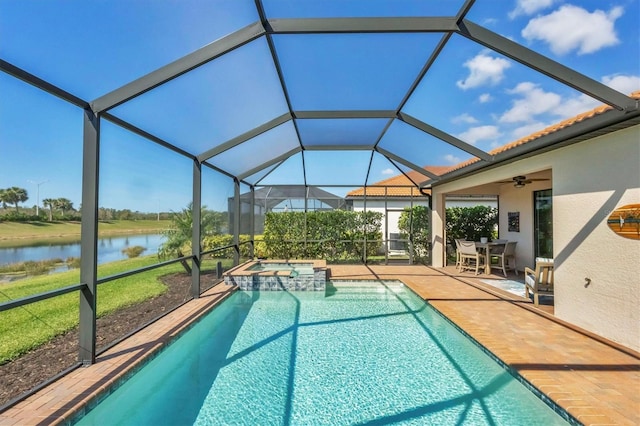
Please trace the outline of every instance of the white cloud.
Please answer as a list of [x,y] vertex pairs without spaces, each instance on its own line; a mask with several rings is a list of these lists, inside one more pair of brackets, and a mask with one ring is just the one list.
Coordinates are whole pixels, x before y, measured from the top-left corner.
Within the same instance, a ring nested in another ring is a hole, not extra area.
[[586,95],[581,94],[581,95],[571,98],[565,100],[555,108],[551,112],[560,118],[569,118],[594,108],[603,103]]
[[494,85],[498,83],[503,79],[505,70],[512,65],[508,60],[502,58],[489,56],[489,54],[481,53],[464,63],[464,66],[468,68],[470,72],[468,76],[463,80],[456,81],[457,86],[464,90],[488,84]]
[[473,124],[478,122],[478,120],[472,116],[466,113],[457,116],[452,119],[452,123],[457,124],[462,124],[460,123],[467,124]]
[[[529,135],[545,128],[551,124],[563,119],[572,117],[590,110],[603,103],[582,93],[574,96],[562,96],[553,92],[546,92],[537,85],[530,82],[524,82],[507,92],[517,97],[512,103],[512,107],[501,115],[497,121],[501,123],[521,124],[510,132],[511,137],[515,140]],[[616,74],[602,77],[602,82],[612,88],[626,94],[640,89],[640,76]],[[548,122],[542,122],[538,117],[543,116]]]
[[536,115],[550,112],[557,108],[562,102],[561,96],[552,92],[546,92],[533,83],[529,82],[524,82],[519,84],[513,89],[508,92],[520,96],[520,98],[513,101],[512,108],[507,111],[499,118],[499,122],[506,123],[528,122],[533,120]]
[[640,76],[616,74],[616,75],[603,76],[602,82],[606,85],[624,94],[628,95],[633,92],[640,90]]
[[608,13],[598,9],[591,13],[580,7],[572,5],[564,5],[557,10],[547,15],[533,18],[521,32],[522,36],[529,41],[540,40],[547,43],[552,51],[558,55],[563,55],[575,50],[581,55],[595,52],[603,48],[620,43],[614,28],[615,21],[624,13],[623,7],[614,7]]
[[538,121],[526,124],[522,126],[518,127],[511,131],[512,140],[514,141],[530,135],[534,133],[544,129],[549,126],[549,124]]
[[457,164],[461,162],[461,158],[451,154],[448,154],[444,156],[444,159],[445,163],[452,164]]
[[515,9],[509,13],[509,17],[512,19],[518,16],[523,15],[530,15],[540,10],[547,8],[553,4],[555,0],[518,0],[517,4]]
[[[512,107],[501,115],[497,120],[501,123],[530,123],[537,120],[538,115],[549,114],[558,119],[564,119],[572,117],[601,105],[603,103],[585,94],[580,94],[570,97],[565,97],[553,92],[546,92],[537,85],[530,82],[523,82],[508,92],[519,97],[512,102]],[[632,92],[640,89],[640,76],[624,75],[610,75],[602,78],[602,82],[612,88],[628,95]],[[513,131],[515,136],[526,136],[526,132],[530,130],[538,130],[542,128],[534,129],[541,124],[528,124]]]
[[472,127],[457,136],[460,139],[474,146],[477,142],[484,140],[493,140],[498,138],[501,134],[497,126],[489,125],[482,126]]
[[485,26],[492,26],[498,23],[498,19],[494,18],[487,18],[483,20],[482,24]]
[[494,99],[493,98],[489,93],[484,93],[479,96],[478,99],[480,103],[486,103]]
[[[556,108],[552,112],[556,115],[562,118],[569,118],[597,107],[603,103],[582,93],[581,95],[571,98],[565,100]],[[611,75],[602,77],[602,83],[624,94],[628,95],[635,91],[640,90],[640,76],[622,75]]]
[[381,174],[384,175],[390,175],[394,174],[394,170],[390,168],[385,168],[387,169],[382,170]]

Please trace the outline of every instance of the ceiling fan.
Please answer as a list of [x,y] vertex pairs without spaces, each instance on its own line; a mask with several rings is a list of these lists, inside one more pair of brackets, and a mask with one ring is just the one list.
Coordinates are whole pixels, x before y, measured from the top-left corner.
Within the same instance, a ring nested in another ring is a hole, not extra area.
[[513,183],[515,188],[521,188],[528,184],[532,183],[534,181],[545,181],[550,179],[542,178],[537,179],[535,178],[531,179],[527,179],[526,176],[519,175],[512,178],[512,180],[508,181],[501,181],[497,183]]

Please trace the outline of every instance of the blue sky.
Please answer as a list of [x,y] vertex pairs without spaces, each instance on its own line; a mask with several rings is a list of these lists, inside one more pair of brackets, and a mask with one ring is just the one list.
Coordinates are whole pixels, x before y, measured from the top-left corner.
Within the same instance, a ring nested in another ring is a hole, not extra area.
[[[94,0],[0,0],[0,58],[5,60],[84,99],[90,101],[257,20],[253,0]],[[455,34],[402,111],[487,151],[598,105],[596,101]],[[112,110],[112,113],[188,151],[199,153],[250,130],[288,111],[266,41],[263,37]],[[293,107],[297,110],[350,109],[395,109],[441,36],[437,34],[337,34],[328,36],[306,35],[276,35],[273,39]],[[626,94],[640,89],[640,0],[477,0],[467,18]],[[7,75],[0,72],[0,188],[18,186],[29,190],[28,206],[35,205],[38,181],[40,198],[70,198],[77,208],[81,202],[82,142],[82,111]],[[100,207],[156,212],[181,209],[191,200],[191,161],[102,120]],[[275,18],[305,17],[449,15],[456,13],[463,0],[428,2],[413,0],[264,0],[266,15]],[[395,121],[380,142],[380,146],[421,166],[455,164],[471,156],[403,123]],[[367,151],[305,152],[308,184],[324,185],[329,192],[344,193],[349,189],[330,187],[339,184],[362,186],[371,155]],[[233,173],[242,173],[297,146],[292,124],[287,123],[211,160],[212,164]],[[331,144],[367,145],[374,142],[387,121],[375,119],[352,121],[335,120],[299,120],[299,132],[310,147]],[[206,169],[203,179],[203,202],[211,208],[223,210],[234,189],[230,179]],[[302,183],[302,155],[295,155],[266,177],[264,184]],[[368,182],[383,180],[399,171],[385,159],[376,154]]]

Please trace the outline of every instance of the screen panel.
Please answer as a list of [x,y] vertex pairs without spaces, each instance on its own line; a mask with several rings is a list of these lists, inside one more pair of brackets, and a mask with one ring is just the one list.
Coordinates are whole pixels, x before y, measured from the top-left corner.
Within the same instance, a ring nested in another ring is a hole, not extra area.
[[305,173],[302,153],[297,153],[282,162],[268,174],[258,181],[259,185],[305,185]]
[[436,61],[403,109],[408,114],[486,152],[597,106],[600,102],[504,56],[480,46],[460,36],[454,35],[447,44]]
[[379,137],[389,119],[350,119],[300,119],[296,120],[303,146],[344,145],[356,145],[373,146]]
[[268,161],[299,147],[298,139],[293,124],[289,121],[219,154],[209,159],[208,162],[236,176],[240,175],[255,168]]
[[[63,2],[31,0],[3,1],[0,16],[0,39],[2,43],[2,58],[88,101],[99,97],[184,56],[219,38],[238,30],[259,19],[253,0],[217,0],[215,6],[199,0],[187,0],[176,2],[115,0],[103,2],[68,0]],[[87,80],[78,76],[91,76]]]
[[115,115],[193,154],[198,155],[281,115],[288,110],[280,82],[267,43],[263,37],[222,56],[115,108],[111,112]]
[[192,200],[193,164],[191,160],[105,120],[101,125],[100,178],[99,205],[103,208],[144,212],[160,212],[178,211],[190,204]]
[[[43,220],[59,220],[64,215],[79,215],[82,193],[82,163],[83,135],[82,130],[83,110],[50,95],[4,73],[0,72],[0,189],[7,190],[15,187],[20,191],[12,197],[16,202],[0,203],[2,214],[19,214],[39,216]],[[47,200],[63,199],[68,201],[66,209],[50,208]],[[13,262],[3,262],[0,258],[0,264]]]
[[467,16],[468,19],[523,45],[530,49],[607,85],[627,95],[640,88],[640,57],[637,53],[640,49],[640,27],[637,20],[640,15],[640,2],[608,3],[597,0],[583,0],[579,2],[567,3],[549,1],[543,2],[515,2],[507,7],[496,10],[490,2],[476,2]]
[[316,18],[339,17],[378,17],[401,16],[407,17],[424,16],[454,16],[465,1],[462,0],[419,1],[411,0],[351,0],[347,1],[339,0],[306,0],[302,3],[298,0],[263,0],[265,11],[269,18]]
[[277,35],[273,37],[292,105],[295,110],[395,110],[417,76],[440,38],[439,34],[402,33],[389,33],[387,34],[339,34]]
[[379,145],[379,147],[389,151],[399,157],[403,158],[420,167],[431,166],[452,166],[462,162],[476,157],[427,133],[399,120],[395,120],[383,137]]
[[371,159],[371,152],[367,151],[305,151],[305,160],[307,183],[310,185],[327,186],[336,185],[351,185],[364,184]]

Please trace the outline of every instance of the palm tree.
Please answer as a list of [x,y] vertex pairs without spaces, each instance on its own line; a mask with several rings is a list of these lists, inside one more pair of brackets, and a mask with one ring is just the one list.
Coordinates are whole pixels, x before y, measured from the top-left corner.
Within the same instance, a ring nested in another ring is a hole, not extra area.
[[5,209],[7,208],[7,204],[6,197],[7,190],[5,189],[0,189],[0,201],[2,204],[2,208]]
[[202,224],[201,226],[203,235],[218,235],[224,233],[228,225],[228,217],[226,213],[214,211],[206,210],[205,211],[203,207],[201,220]]
[[192,225],[193,221],[192,214],[192,203],[189,203],[187,207],[178,212],[172,212],[170,216],[173,225],[163,233],[167,240],[161,246],[158,253],[160,258],[181,257],[184,249],[186,249],[191,241],[192,235]]
[[[163,232],[167,240],[159,246],[158,255],[160,259],[165,259],[173,257],[182,257],[184,250],[188,249],[192,236],[192,230],[193,218],[192,216],[193,206],[191,202],[180,212],[171,212],[172,227]],[[191,273],[191,268],[185,260],[181,262],[187,273]]]
[[65,211],[68,211],[73,209],[73,204],[69,199],[63,198],[59,198],[55,200],[56,204],[56,207],[61,210],[62,215],[64,218]]
[[[158,255],[161,259],[168,259],[174,257],[182,257],[186,251],[191,249],[193,218],[193,206],[190,202],[187,207],[178,212],[172,212],[170,218],[172,222],[172,227],[163,232],[166,240],[159,248]],[[220,228],[224,225],[224,220],[206,209],[206,206],[201,206],[201,231],[202,235],[210,235],[218,233]],[[191,269],[185,261],[181,261],[183,266],[189,274]]]
[[3,190],[2,195],[2,199],[3,203],[15,204],[16,213],[19,211],[18,203],[28,201],[28,195],[27,190],[22,188],[16,187],[13,187]]
[[55,199],[47,198],[42,201],[44,206],[49,208],[49,220],[51,223],[52,219],[52,215],[54,207],[56,207],[56,201]]

